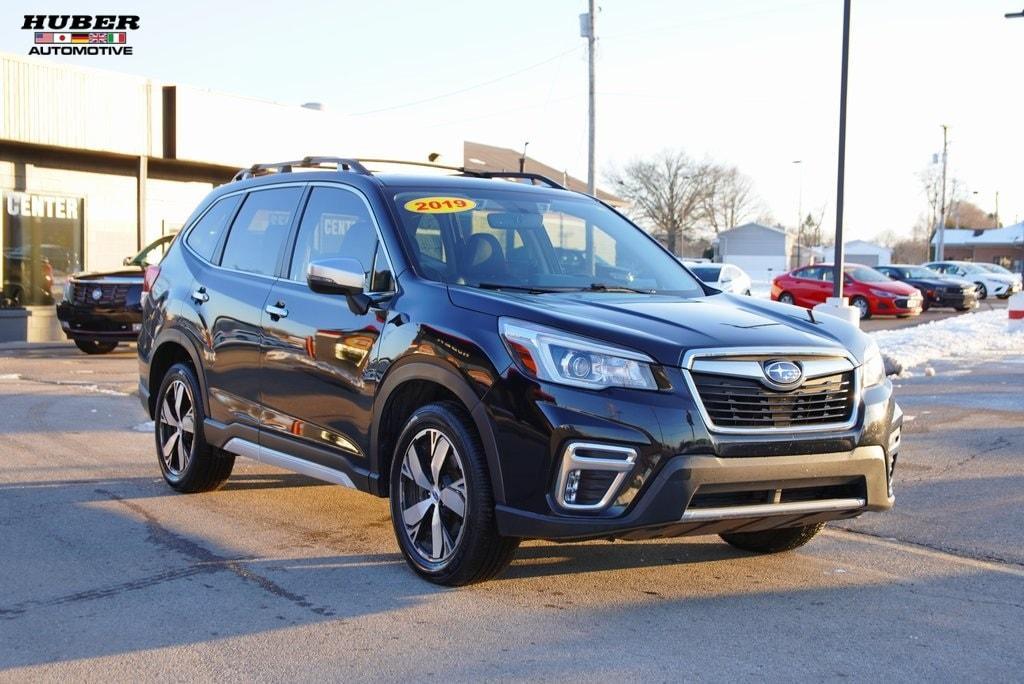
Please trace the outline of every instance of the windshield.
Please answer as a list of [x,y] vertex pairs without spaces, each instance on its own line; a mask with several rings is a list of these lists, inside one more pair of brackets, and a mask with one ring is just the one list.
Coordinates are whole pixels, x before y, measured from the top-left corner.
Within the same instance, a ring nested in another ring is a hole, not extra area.
[[520,191],[507,191],[496,188],[449,191],[434,189],[403,189],[393,197],[401,221],[405,239],[418,273],[429,280],[490,289],[519,289],[538,293],[581,290],[604,291],[633,291],[690,296],[703,296],[703,289],[681,264],[633,225],[598,202],[582,197],[557,198]]
[[917,279],[933,279],[938,277],[941,275],[936,272],[924,267],[914,267],[912,268],[903,268],[902,271],[904,273],[905,277]]
[[997,264],[981,263],[976,264],[983,269],[993,273],[1013,275],[1009,270]]
[[869,267],[854,267],[846,270],[847,275],[860,282],[890,282],[891,278]]
[[154,265],[160,263],[166,250],[170,243],[174,238],[174,234],[161,237],[147,246],[135,256],[126,262],[129,264],[141,266]]
[[691,271],[699,278],[705,282],[718,282],[721,266],[691,266]]

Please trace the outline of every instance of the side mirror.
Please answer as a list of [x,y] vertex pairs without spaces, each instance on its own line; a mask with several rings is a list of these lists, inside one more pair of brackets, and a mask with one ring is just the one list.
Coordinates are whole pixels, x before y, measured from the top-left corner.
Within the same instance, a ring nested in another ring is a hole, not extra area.
[[348,257],[339,257],[319,260],[309,263],[307,271],[307,283],[312,291],[323,294],[336,294],[350,296],[362,294],[365,280],[365,273],[359,260]]
[[372,303],[371,298],[364,293],[365,274],[361,262],[350,257],[338,257],[319,260],[309,263],[307,270],[307,284],[313,292],[346,296],[349,309],[357,315],[367,314]]

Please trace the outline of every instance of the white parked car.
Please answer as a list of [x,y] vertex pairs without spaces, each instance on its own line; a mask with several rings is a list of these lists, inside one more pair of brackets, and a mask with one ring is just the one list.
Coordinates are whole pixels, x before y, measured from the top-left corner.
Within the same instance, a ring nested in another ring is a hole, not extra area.
[[684,262],[691,271],[704,282],[723,291],[735,294],[750,295],[752,282],[750,276],[740,268],[732,264]]
[[944,275],[953,276],[969,280],[976,284],[979,299],[984,299],[991,294],[1004,299],[1016,292],[1020,292],[1022,288],[1021,276],[997,267],[989,268],[990,264],[985,264],[962,261],[938,261],[922,265]]

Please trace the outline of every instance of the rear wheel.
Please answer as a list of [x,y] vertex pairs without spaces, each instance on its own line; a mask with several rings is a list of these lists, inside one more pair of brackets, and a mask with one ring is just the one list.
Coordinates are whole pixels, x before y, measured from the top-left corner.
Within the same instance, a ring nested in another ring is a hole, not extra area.
[[171,367],[163,378],[157,398],[154,420],[156,447],[159,465],[165,481],[177,491],[189,493],[214,490],[220,487],[233,470],[234,456],[206,443],[202,428],[205,415],[199,385],[192,368],[180,362]]
[[787,292],[784,292],[779,295],[778,301],[783,303],[792,305],[795,304],[795,300],[791,294]]
[[857,309],[861,320],[865,320],[871,317],[870,305],[866,298],[860,296],[856,296],[851,300],[851,305]]
[[519,539],[500,537],[496,528],[493,497],[483,448],[472,424],[460,406],[451,402],[439,402],[422,407],[410,417],[398,441],[390,477],[390,496],[393,527],[402,552],[408,564],[419,575],[436,584],[456,586],[487,580],[502,571],[510,562],[519,543]]
[[811,525],[752,532],[723,533],[719,536],[729,544],[742,550],[760,553],[772,553],[788,551],[800,547],[807,543],[825,526],[824,522]]
[[87,354],[93,355],[104,354],[111,352],[117,347],[118,343],[114,341],[88,340],[75,339],[74,342],[79,349]]

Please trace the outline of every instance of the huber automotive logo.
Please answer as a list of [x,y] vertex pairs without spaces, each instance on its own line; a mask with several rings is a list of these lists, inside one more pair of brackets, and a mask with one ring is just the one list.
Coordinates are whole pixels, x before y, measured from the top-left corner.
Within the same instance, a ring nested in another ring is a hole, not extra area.
[[29,51],[29,55],[133,55],[132,46],[127,45],[129,32],[139,30],[139,17],[135,15],[24,15],[23,30],[33,31],[33,45]]

